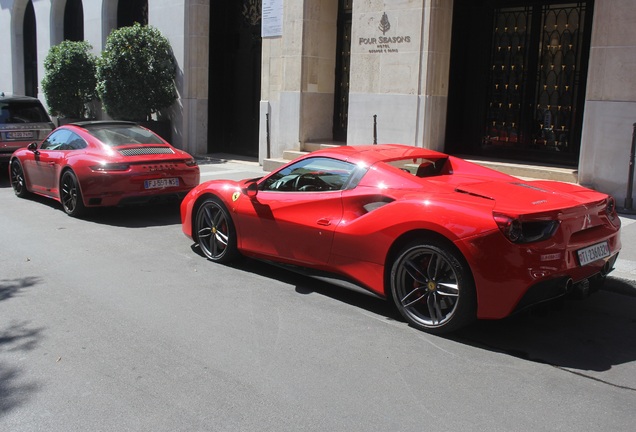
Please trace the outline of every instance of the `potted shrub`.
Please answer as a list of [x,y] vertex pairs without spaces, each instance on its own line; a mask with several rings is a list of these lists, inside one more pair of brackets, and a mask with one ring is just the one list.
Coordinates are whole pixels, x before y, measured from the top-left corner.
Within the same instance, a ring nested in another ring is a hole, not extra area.
[[94,117],[90,104],[97,98],[96,87],[96,63],[97,57],[91,53],[92,46],[87,41],[64,41],[60,44],[51,47],[44,62],[45,75],[41,83],[42,89],[51,115],[57,117],[59,122],[67,122]]
[[167,125],[167,132],[161,132],[162,128],[146,123],[157,119],[160,110],[169,107],[177,98],[175,84],[176,66],[171,47],[168,41],[156,28],[137,24],[115,30],[108,36],[105,48],[97,62],[97,91],[107,114],[114,119],[135,121],[147,125],[168,140],[171,126]]

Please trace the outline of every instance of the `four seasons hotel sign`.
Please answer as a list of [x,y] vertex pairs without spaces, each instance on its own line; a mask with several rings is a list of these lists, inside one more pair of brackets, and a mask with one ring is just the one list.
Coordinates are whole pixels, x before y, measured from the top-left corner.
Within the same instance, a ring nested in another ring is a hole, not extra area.
[[358,46],[363,52],[374,53],[398,53],[400,48],[406,45],[410,45],[412,39],[410,35],[402,35],[394,34],[391,27],[391,23],[388,16],[385,11],[378,23],[377,17],[369,17],[367,21],[369,26],[369,32],[367,37],[361,36],[358,39]]

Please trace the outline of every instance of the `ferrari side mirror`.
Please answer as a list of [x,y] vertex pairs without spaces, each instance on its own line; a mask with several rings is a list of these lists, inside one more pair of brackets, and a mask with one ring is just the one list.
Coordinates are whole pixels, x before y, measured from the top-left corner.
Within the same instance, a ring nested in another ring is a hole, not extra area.
[[258,193],[258,186],[256,182],[249,182],[243,190],[244,193],[251,199],[257,198],[256,197]]

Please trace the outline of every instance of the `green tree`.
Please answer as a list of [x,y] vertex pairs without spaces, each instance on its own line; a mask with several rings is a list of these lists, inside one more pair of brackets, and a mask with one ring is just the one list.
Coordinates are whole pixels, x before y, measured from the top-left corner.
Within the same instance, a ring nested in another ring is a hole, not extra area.
[[107,40],[105,48],[97,64],[97,90],[106,112],[114,119],[137,121],[149,121],[153,114],[171,105],[177,97],[175,85],[176,67],[171,47],[167,39],[155,28],[137,24],[112,31]]
[[88,116],[89,112],[87,104],[97,98],[96,87],[96,65],[97,57],[89,51],[93,48],[87,41],[64,41],[60,44],[51,47],[44,62],[45,75],[41,83],[50,114],[54,116],[74,118],[84,118]]

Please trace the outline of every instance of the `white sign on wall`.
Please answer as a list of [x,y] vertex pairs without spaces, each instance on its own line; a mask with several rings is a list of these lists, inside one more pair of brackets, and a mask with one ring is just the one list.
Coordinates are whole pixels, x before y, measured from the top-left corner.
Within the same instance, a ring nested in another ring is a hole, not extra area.
[[262,24],[261,35],[263,38],[272,37],[277,37],[282,36],[283,14],[283,0],[262,0]]
[[[364,15],[360,21],[366,25],[361,25],[358,31],[359,36],[356,40],[352,41],[352,51],[360,53],[378,54],[391,53],[399,53],[401,48],[413,49],[411,47],[413,40],[410,33],[401,33],[397,24],[392,21],[398,21],[398,18],[391,17],[384,11],[382,15],[369,13]],[[413,29],[406,29],[408,31]]]

